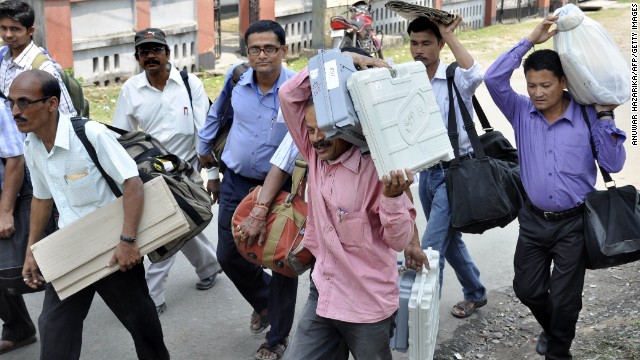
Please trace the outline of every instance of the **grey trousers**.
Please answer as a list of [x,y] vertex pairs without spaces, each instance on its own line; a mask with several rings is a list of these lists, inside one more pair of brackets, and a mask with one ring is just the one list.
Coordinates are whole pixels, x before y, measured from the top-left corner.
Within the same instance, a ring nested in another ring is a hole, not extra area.
[[[204,279],[209,277],[221,270],[221,268],[216,256],[216,250],[205,234],[202,232],[190,240],[185,243],[181,250],[182,252],[193,266],[199,279]],[[178,253],[165,260],[157,263],[152,263],[147,270],[146,275],[147,286],[149,287],[149,292],[156,306],[158,306],[165,302],[165,286],[168,275]]]
[[395,314],[385,319],[375,323],[352,323],[320,317],[316,313],[318,293],[312,280],[309,296],[300,316],[297,327],[292,340],[284,355],[284,360],[316,360],[339,359],[345,358],[346,347],[356,360],[391,360],[392,356],[389,344],[391,334],[395,325]]

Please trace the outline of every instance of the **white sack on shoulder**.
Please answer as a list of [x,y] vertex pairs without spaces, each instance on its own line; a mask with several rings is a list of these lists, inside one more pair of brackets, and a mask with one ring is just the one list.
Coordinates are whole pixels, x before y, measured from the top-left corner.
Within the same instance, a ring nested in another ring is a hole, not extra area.
[[559,16],[557,23],[558,34],[554,35],[554,49],[559,55],[568,83],[568,89],[578,103],[585,104],[621,105],[629,99],[631,86],[630,82],[631,76],[628,64],[607,31],[596,21],[588,17],[576,6],[572,4],[568,4],[554,11],[554,15]]

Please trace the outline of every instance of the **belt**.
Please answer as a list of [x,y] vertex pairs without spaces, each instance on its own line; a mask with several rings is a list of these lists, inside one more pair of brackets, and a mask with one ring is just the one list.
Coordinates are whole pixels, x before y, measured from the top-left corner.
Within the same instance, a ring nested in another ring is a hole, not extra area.
[[577,206],[573,208],[561,211],[555,212],[545,211],[538,208],[529,202],[528,206],[533,213],[547,221],[555,222],[567,219],[572,218],[583,213],[584,211],[584,203]]
[[[445,170],[449,168],[451,162],[449,161],[441,161],[427,168],[429,170]],[[469,152],[469,153],[460,156],[460,160],[461,162],[465,160],[470,159],[474,157],[474,153],[473,152]]]

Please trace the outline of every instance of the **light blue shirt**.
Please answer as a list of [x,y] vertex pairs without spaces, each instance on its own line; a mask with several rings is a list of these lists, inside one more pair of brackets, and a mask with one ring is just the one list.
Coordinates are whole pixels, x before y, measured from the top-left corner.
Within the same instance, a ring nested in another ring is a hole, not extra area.
[[[270,159],[281,142],[287,132],[286,124],[278,120],[280,105],[277,92],[279,88],[296,73],[282,66],[280,75],[273,88],[266,93],[262,93],[254,79],[254,71],[250,68],[243,74],[234,88],[231,100],[233,115],[233,123],[221,158],[230,170],[242,176],[260,180],[265,178],[271,166]],[[210,109],[203,127],[199,131],[198,154],[209,154],[211,144],[220,127],[221,116],[224,104],[231,91],[231,79],[233,67],[227,73],[222,91]]]
[[[0,158],[4,159],[23,155],[23,147],[25,136],[26,135],[18,131],[12,115],[9,109],[5,106],[3,101],[0,101]],[[4,166],[2,161],[0,161],[0,190],[4,184]]]

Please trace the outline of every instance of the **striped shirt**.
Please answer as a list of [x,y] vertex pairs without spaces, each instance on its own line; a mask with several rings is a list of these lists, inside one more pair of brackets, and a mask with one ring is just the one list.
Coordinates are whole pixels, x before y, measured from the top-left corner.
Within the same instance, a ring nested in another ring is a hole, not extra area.
[[276,150],[270,161],[272,165],[276,166],[282,170],[292,175],[295,167],[295,161],[299,154],[299,152],[289,133],[287,133],[279,146]]
[[[4,104],[4,102],[0,101],[0,158],[3,159],[10,158],[23,155],[23,145],[25,137],[23,133],[19,132],[14,121],[10,111]],[[0,161],[0,190],[4,184],[4,166],[2,161]]]
[[[4,52],[0,66],[0,89],[5,96],[9,96],[9,88],[16,76],[25,71],[32,69],[32,65],[38,54],[42,53],[39,47],[32,42],[13,60],[10,49]],[[61,78],[59,71],[63,71],[59,65],[47,59],[38,69],[48,72],[57,79],[61,89],[61,96],[59,110],[64,113],[72,116],[76,115],[71,98]]]

